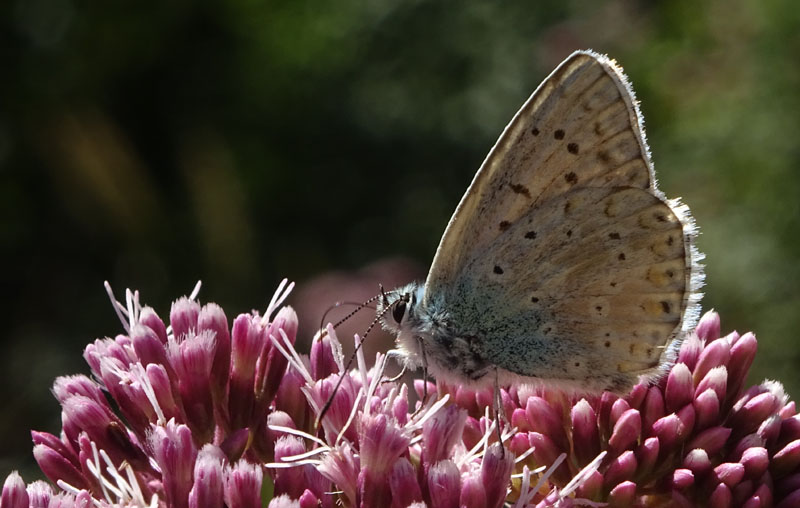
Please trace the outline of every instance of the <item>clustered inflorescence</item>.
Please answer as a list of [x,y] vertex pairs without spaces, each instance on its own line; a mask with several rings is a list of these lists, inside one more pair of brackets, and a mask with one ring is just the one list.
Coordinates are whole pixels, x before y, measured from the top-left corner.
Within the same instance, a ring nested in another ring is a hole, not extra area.
[[[430,394],[426,403],[412,403],[406,386],[382,375],[388,357],[379,354],[372,365],[359,353],[357,367],[346,373],[339,340],[330,326],[314,339],[309,356],[294,350],[298,319],[292,308],[280,306],[291,288],[282,284],[264,314],[239,314],[231,325],[223,309],[214,304],[199,305],[193,297],[176,300],[169,314],[169,326],[150,308],[141,306],[136,293],[128,292],[126,305],[114,302],[126,334],[91,342],[83,353],[94,377],[79,375],[57,378],[52,389],[62,408],[61,435],[33,431],[34,457],[50,482],[38,481],[26,485],[16,472],[9,475],[3,488],[0,508],[143,507],[235,508],[282,507],[415,507],[640,506],[783,507],[800,506],[800,417],[777,381],[746,387],[745,379],[756,352],[756,336],[734,332],[720,338],[719,315],[708,312],[684,343],[675,366],[657,385],[638,384],[624,398],[610,393],[592,397],[566,394],[541,387],[516,386],[500,390],[501,406],[511,426],[503,426],[501,448],[492,413],[493,391],[415,382],[416,395]],[[329,398],[331,403],[319,426],[316,420]]]

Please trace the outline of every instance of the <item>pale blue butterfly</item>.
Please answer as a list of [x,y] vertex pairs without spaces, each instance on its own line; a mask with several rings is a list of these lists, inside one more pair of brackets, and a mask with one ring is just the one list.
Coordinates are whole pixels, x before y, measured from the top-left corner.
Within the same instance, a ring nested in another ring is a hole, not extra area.
[[693,245],[696,229],[687,207],[658,191],[643,127],[643,120],[628,80],[613,60],[590,51],[577,51],[567,58],[537,89],[511,121],[477,173],[446,228],[424,285],[413,283],[386,294],[378,308],[384,327],[396,333],[399,349],[409,367],[425,366],[435,378],[462,384],[480,385],[538,381],[577,391],[626,390],[640,379],[653,379],[669,368],[685,335],[697,321],[703,273],[697,262],[702,258]]

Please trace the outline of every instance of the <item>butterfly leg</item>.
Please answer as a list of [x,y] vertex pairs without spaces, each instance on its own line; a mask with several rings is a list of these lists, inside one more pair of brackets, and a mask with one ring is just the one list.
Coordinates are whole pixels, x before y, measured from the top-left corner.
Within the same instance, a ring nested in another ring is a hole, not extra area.
[[381,380],[382,385],[384,383],[396,382],[402,378],[402,376],[404,376],[407,371],[407,366],[405,365],[404,364],[400,372],[395,376]]
[[493,401],[497,435],[498,441],[501,446],[501,457],[503,457],[505,452],[505,447],[503,444],[502,430],[509,425],[506,417],[502,402],[499,384],[498,368],[495,368],[494,392]]
[[412,416],[413,419],[423,408],[428,398],[428,378],[427,359],[423,343],[421,338],[417,338],[422,357],[422,370],[423,390],[422,399],[419,404]]

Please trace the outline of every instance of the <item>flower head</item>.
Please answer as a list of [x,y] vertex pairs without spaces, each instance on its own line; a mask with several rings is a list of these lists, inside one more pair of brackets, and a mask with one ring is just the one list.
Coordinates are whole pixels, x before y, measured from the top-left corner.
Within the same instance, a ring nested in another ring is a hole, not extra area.
[[543,387],[517,386],[499,388],[500,409],[511,426],[503,426],[499,443],[492,391],[416,381],[416,395],[431,394],[426,401],[411,402],[408,387],[383,376],[388,356],[379,354],[371,366],[359,348],[357,368],[347,371],[335,330],[329,326],[314,338],[309,356],[294,349],[298,319],[290,307],[280,307],[290,288],[282,284],[264,314],[240,314],[230,324],[220,306],[198,304],[195,295],[174,302],[167,326],[153,309],[139,305],[138,294],[128,292],[126,305],[114,302],[126,333],[87,345],[84,355],[95,379],[80,375],[57,378],[52,391],[62,406],[63,422],[61,435],[33,431],[34,455],[44,473],[58,488],[39,481],[26,486],[16,472],[5,479],[0,507],[144,506],[181,507],[404,507],[597,506],[692,506],[700,502],[715,506],[793,506],[800,501],[800,416],[778,382],[769,381],[747,388],[744,381],[758,345],[753,334],[721,336],[719,315],[707,313],[680,349],[677,362],[657,384],[638,384],[625,397],[609,393],[591,396],[567,394]]

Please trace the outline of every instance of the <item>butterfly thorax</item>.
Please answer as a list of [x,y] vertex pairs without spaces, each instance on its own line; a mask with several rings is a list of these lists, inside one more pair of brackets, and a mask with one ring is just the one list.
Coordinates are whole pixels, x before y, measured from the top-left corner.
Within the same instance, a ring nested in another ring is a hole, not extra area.
[[480,383],[492,370],[493,365],[486,361],[480,338],[475,335],[457,329],[449,316],[445,302],[426,299],[424,286],[418,283],[412,283],[387,294],[378,311],[383,312],[388,305],[393,308],[385,311],[382,321],[383,327],[396,335],[397,345],[408,368],[424,367],[437,379],[460,383]]

